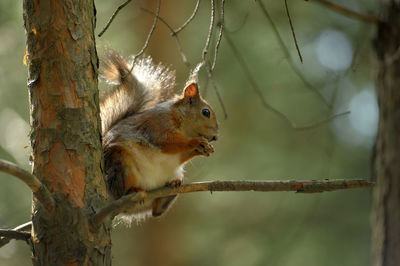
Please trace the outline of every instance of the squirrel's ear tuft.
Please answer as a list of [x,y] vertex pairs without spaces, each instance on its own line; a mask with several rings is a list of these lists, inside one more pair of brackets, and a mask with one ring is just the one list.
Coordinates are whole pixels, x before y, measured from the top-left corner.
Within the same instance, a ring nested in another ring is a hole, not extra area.
[[195,98],[199,97],[199,92],[198,87],[196,83],[190,83],[184,90],[184,97],[187,98]]

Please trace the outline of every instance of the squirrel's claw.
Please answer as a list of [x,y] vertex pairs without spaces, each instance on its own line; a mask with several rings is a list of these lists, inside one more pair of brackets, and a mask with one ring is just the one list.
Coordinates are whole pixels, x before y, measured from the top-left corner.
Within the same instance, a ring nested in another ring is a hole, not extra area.
[[181,186],[182,184],[182,179],[177,178],[177,179],[172,180],[172,181],[167,183],[166,186],[171,188],[175,188]]
[[147,197],[147,192],[143,189],[135,187],[131,187],[128,191],[127,194],[131,194],[140,192],[142,193],[141,195],[141,199],[137,202],[140,204],[144,204],[144,202]]
[[140,191],[142,192],[142,196],[139,202],[139,204],[144,204],[144,202],[147,197],[147,192],[143,190],[144,191]]

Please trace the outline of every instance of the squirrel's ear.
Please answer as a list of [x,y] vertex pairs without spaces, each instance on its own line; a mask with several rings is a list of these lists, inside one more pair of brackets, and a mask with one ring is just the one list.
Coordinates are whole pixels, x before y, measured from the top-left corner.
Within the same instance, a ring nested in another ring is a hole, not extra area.
[[199,96],[199,91],[198,87],[196,83],[190,83],[184,90],[184,97],[189,99],[198,98]]

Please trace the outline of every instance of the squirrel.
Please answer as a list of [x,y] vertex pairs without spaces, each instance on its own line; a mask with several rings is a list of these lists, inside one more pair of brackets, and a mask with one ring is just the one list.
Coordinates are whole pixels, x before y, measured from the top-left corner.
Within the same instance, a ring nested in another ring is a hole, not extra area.
[[[150,57],[138,60],[131,65],[115,51],[108,51],[102,59],[100,69],[100,76],[108,82],[115,85],[111,90],[100,97],[100,113],[102,124],[102,143],[104,151],[105,179],[109,196],[114,200],[131,193],[150,190],[164,186],[176,187],[182,184],[184,175],[183,168],[186,162],[196,156],[208,156],[215,151],[209,143],[218,139],[218,123],[214,112],[210,105],[200,96],[197,80],[197,71],[193,72],[181,94],[174,94],[175,82],[175,73],[161,64],[155,65]],[[118,217],[128,223],[133,220],[139,220],[150,216],[157,217],[163,214],[175,199],[177,195],[154,199],[152,203],[142,204],[133,211],[129,210],[125,215]]]

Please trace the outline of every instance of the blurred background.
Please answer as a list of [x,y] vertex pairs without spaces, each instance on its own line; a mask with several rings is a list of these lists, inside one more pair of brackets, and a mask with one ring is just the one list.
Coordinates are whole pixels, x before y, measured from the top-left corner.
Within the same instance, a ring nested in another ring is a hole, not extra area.
[[[351,113],[307,130],[296,130],[284,119],[264,107],[260,98],[254,91],[226,38],[222,39],[214,75],[215,81],[221,93],[228,115],[227,120],[204,70],[200,74],[200,85],[202,93],[215,109],[220,123],[220,139],[215,145],[215,154],[208,158],[197,158],[187,165],[185,182],[212,180],[267,180],[345,178],[369,178],[371,154],[376,131],[378,113],[372,71],[371,45],[374,34],[373,26],[340,15],[313,1],[287,1],[304,63],[301,64],[297,55],[283,1],[263,0],[288,50],[290,58],[286,56],[270,24],[256,1],[230,0],[225,5],[225,32],[239,52],[267,102],[282,113],[297,126],[306,126],[335,114],[347,111]],[[197,193],[182,195],[170,211],[163,217],[126,228],[120,225],[113,230],[113,265],[221,265],[328,266],[369,265],[371,190],[363,189],[316,194],[236,192]],[[22,16],[22,1],[0,0],[0,158],[10,160],[29,170],[29,109],[26,85],[27,69],[23,62],[25,47],[25,35]],[[157,1],[133,1],[120,12],[108,30],[97,42],[99,55],[104,47],[109,46],[127,56],[136,53],[142,48],[154,17],[139,7],[155,10]],[[30,220],[31,193],[24,184],[15,178],[0,173],[0,228],[11,228]],[[191,70],[183,62],[175,41],[167,27],[159,21],[145,54],[177,71],[177,90],[181,90]],[[193,21],[178,36],[192,69],[200,61],[209,28],[210,2],[203,0]],[[191,14],[197,1],[164,0],[161,6],[160,16],[173,28],[181,26]],[[13,241],[0,250],[0,265],[30,265],[30,251],[26,243]],[[123,1],[96,0],[98,34],[114,11]],[[353,10],[366,13],[377,13],[377,5],[375,0],[331,0]],[[209,53],[212,57],[217,34],[216,30]]]

